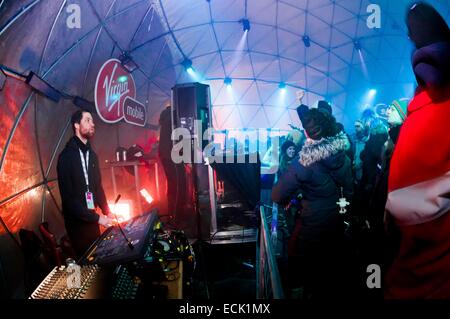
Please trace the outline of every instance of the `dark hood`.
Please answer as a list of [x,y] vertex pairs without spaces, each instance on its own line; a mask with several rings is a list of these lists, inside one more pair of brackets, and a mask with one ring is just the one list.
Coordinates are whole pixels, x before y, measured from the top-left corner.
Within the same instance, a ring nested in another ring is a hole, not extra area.
[[408,34],[415,46],[419,49],[434,43],[446,41],[450,41],[450,31],[445,20],[435,8],[423,2],[420,2],[413,5],[408,11],[406,19],[406,23],[408,30]]
[[450,85],[450,42],[437,42],[419,49],[414,52],[412,59],[412,67],[419,86],[418,91],[426,90],[434,101],[438,100],[445,99],[449,96],[448,89]]

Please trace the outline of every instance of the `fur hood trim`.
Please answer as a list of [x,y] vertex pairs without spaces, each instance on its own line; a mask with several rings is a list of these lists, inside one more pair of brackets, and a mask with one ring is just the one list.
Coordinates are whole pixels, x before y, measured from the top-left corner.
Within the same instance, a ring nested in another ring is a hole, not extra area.
[[334,136],[324,138],[317,140],[307,139],[304,145],[299,154],[300,154],[299,162],[304,166],[307,167],[317,162],[330,157],[342,151],[347,151],[350,147],[350,143],[346,134],[341,132]]

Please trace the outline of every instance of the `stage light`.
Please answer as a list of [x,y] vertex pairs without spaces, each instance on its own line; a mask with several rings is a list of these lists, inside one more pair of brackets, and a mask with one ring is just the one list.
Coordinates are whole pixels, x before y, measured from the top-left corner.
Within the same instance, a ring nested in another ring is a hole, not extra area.
[[287,92],[286,83],[284,82],[280,82],[278,86],[279,90],[279,92],[277,100],[276,105],[280,107],[286,107],[286,90]]
[[361,45],[359,41],[360,40],[355,39],[353,42],[354,46],[357,51],[360,51],[361,49]]
[[195,82],[200,82],[204,81],[204,79],[201,75],[200,73],[199,73],[193,68],[191,60],[186,58],[181,63],[185,70],[189,75],[191,79]]
[[241,21],[243,26],[243,30],[244,32],[249,31],[250,31],[250,23],[248,19],[242,19]]
[[192,69],[194,68],[188,68],[187,71],[187,73],[193,77],[195,77],[195,75],[196,75],[194,70]]
[[311,45],[311,44],[309,36],[305,35],[304,35],[302,39],[305,46],[306,47],[310,47]]
[[131,204],[127,201],[122,201],[114,205],[114,202],[108,202],[108,206],[113,214],[114,218],[117,217],[118,221],[121,223],[130,219],[131,217]]
[[185,59],[182,63],[183,66],[188,73],[190,73],[194,72],[192,66],[192,61],[189,59]]
[[31,71],[27,77],[25,81],[30,86],[39,93],[42,94],[55,102],[59,102],[59,101],[61,94],[49,84],[46,82],[33,72]]
[[224,84],[228,87],[226,88],[231,88],[232,83],[232,79],[228,77],[227,76],[224,80]]
[[148,192],[145,188],[144,188],[140,190],[140,194],[144,197],[146,201],[150,204],[152,203],[154,199],[153,198]]
[[[123,67],[126,69],[131,73],[138,68],[137,64],[135,63],[131,57],[127,52],[124,52],[119,58]],[[120,82],[120,79],[119,80]]]
[[362,101],[362,104],[367,106],[366,108],[370,107],[373,104],[377,91],[376,89],[372,89],[368,90]]

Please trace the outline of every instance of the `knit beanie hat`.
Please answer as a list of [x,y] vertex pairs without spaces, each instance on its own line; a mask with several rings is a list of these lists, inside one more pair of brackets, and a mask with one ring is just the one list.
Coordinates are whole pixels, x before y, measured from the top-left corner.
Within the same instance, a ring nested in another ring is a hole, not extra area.
[[340,132],[337,127],[335,118],[329,113],[325,111],[317,109],[311,109],[303,116],[302,123],[303,127],[307,133],[308,137],[314,140],[319,140],[325,137],[330,137],[335,135]]
[[394,108],[398,113],[402,120],[403,121],[404,121],[407,115],[407,111],[408,103],[406,100],[394,100],[391,105],[391,106],[395,107]]

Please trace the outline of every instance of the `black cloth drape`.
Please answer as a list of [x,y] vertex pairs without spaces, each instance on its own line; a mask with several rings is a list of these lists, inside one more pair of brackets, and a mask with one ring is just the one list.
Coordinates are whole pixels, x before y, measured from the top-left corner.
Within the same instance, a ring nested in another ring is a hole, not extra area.
[[[212,162],[211,166],[215,171],[219,179],[227,181],[242,194],[250,207],[255,207],[260,200],[260,171],[261,163],[258,154],[245,154],[245,163],[237,163],[238,156],[223,156],[223,163]],[[256,158],[256,163],[250,163],[250,160]]]

